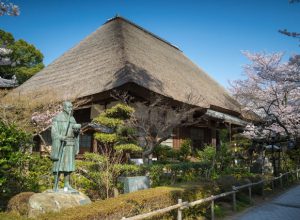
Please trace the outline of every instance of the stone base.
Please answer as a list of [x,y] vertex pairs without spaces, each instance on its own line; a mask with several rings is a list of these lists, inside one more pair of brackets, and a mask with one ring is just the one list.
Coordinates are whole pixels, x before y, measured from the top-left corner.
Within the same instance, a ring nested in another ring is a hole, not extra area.
[[69,190],[59,189],[56,191],[53,190],[53,189],[49,189],[43,192],[44,193],[52,193],[67,194],[80,194],[80,192],[76,190]]
[[33,195],[29,198],[28,207],[29,205],[28,217],[33,218],[34,218],[41,214],[48,212],[58,212],[62,209],[64,209],[74,207],[91,203],[91,200],[85,195],[84,194],[77,191],[68,191],[66,192],[62,190],[58,190],[58,192],[54,192],[53,190],[48,190],[42,193],[37,193]]

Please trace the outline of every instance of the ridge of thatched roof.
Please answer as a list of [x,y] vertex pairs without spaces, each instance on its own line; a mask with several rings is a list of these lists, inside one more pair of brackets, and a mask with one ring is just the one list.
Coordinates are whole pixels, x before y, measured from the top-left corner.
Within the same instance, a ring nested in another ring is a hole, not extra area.
[[182,52],[179,48],[166,40],[158,36],[151,32],[136,24],[125,18],[118,15],[116,15],[116,16],[112,18],[107,20],[105,23],[105,24],[112,21],[116,19],[121,19],[132,25],[148,34],[149,34],[161,41],[167,44],[176,49],[180,50]]
[[102,26],[30,79],[20,86],[12,91],[12,94],[22,95],[26,95],[30,93],[38,93],[40,98],[47,100],[47,91],[54,91],[59,94],[60,100],[79,98],[101,93],[110,90],[128,83],[134,83],[140,86],[167,97],[183,102],[188,102],[186,98],[189,94],[202,97],[198,103],[190,103],[206,108],[213,106],[229,111],[240,113],[240,105],[230,96],[226,90],[201,69],[191,61],[177,48],[161,38],[125,19],[120,17],[115,17],[107,22]]

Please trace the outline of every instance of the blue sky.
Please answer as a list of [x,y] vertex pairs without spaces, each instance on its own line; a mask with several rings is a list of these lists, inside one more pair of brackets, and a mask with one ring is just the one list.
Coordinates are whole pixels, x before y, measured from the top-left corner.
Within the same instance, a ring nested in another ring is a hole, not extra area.
[[248,62],[240,51],[247,50],[253,52],[285,52],[286,58],[293,54],[299,54],[300,48],[297,40],[279,34],[277,29],[286,29],[300,32],[300,4],[289,4],[287,0],[173,0],[60,0],[9,0],[20,6],[21,15],[17,17],[0,16],[0,28],[12,33],[16,39],[23,39],[35,45],[45,56],[44,63],[47,65],[62,54],[98,28],[108,19],[114,17],[117,13],[150,31],[177,46],[195,63],[203,69],[223,86],[228,88],[228,80],[234,80],[242,77],[242,66]]

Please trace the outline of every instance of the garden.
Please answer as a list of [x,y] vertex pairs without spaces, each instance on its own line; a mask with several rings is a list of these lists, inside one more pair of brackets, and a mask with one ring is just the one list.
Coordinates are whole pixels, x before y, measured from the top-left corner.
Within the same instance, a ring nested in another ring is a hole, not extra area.
[[[119,219],[125,216],[130,216],[173,205],[179,197],[188,201],[192,201],[232,190],[232,186],[237,186],[257,182],[270,178],[274,175],[273,164],[261,163],[262,157],[270,159],[281,156],[278,172],[282,173],[296,169],[298,164],[298,158],[294,152],[298,147],[289,148],[289,142],[276,140],[286,150],[278,153],[267,149],[268,139],[261,140],[250,139],[242,134],[236,134],[229,143],[229,134],[226,129],[220,130],[221,144],[219,148],[208,145],[199,150],[193,150],[192,142],[189,138],[183,141],[180,148],[176,149],[161,144],[156,146],[153,151],[153,157],[158,159],[138,166],[132,162],[131,158],[143,156],[143,147],[139,146],[136,130],[129,121],[135,110],[127,104],[118,104],[103,112],[93,122],[105,125],[114,132],[108,133],[96,132],[94,136],[98,143],[99,153],[85,153],[81,159],[76,161],[76,171],[72,173],[72,184],[75,188],[89,196],[93,200],[92,204],[76,208],[76,214],[72,217],[74,212],[70,209],[59,213],[60,219],[85,219],[104,218]],[[42,156],[37,152],[32,152],[33,143],[31,135],[14,125],[8,125],[1,122],[1,203],[2,211],[7,210],[9,214],[2,213],[3,218],[14,218],[18,216],[22,219],[28,215],[27,203],[30,196],[34,193],[42,192],[53,187],[54,178],[51,173],[52,163],[49,156]],[[119,178],[134,176],[148,176],[152,188],[124,195],[124,184]],[[203,203],[184,212],[184,216],[191,218],[210,218],[210,204]],[[221,199],[215,206],[216,217],[224,217],[228,211],[228,206],[231,202],[230,197]],[[237,198],[239,211],[248,205],[247,193],[240,193]],[[57,214],[49,213],[38,217],[48,219],[57,218]],[[261,186],[255,186],[252,191],[253,195],[261,195]],[[169,219],[175,218],[175,213],[171,212],[163,217]],[[77,213],[80,208],[80,214]]]
[[[0,29],[0,219],[14,220],[39,219],[83,220],[88,219],[144,219],[143,215],[148,215],[147,219],[223,219],[247,208],[256,203],[260,203],[299,183],[300,147],[300,55],[291,55],[287,58],[284,53],[258,53],[242,52],[247,61],[241,78],[230,82],[229,93],[183,54],[179,48],[130,21],[117,15],[84,40],[46,67],[43,62],[44,55],[33,45],[22,39],[16,40],[12,34]],[[29,206],[32,196],[50,191],[54,194],[81,193],[90,198],[91,203],[54,211],[46,211],[40,208],[41,213],[33,216]],[[209,26],[200,30],[220,30],[207,21],[215,21],[217,16],[204,19],[205,13],[199,13],[204,7],[193,3],[194,12],[190,11],[181,16],[174,12],[175,18],[170,14],[163,29],[170,31],[169,21],[173,20],[185,28],[194,21],[191,34],[184,30],[185,39],[194,37],[201,42],[208,39],[199,38],[206,35],[194,28],[204,20]],[[214,53],[222,55],[211,62],[222,68],[224,57],[232,52],[233,45],[238,44],[239,39],[235,38],[230,24],[239,19],[228,16],[236,13],[222,6],[229,15],[219,18],[229,24],[221,24],[231,32],[226,33],[236,41],[232,43],[219,42]],[[62,25],[58,32],[81,24],[71,15],[86,12],[95,15],[84,7],[89,4],[80,4],[73,13],[69,3],[62,3],[60,7],[65,7],[61,14],[65,14],[77,22],[65,29],[66,24],[56,11],[48,11],[57,15],[57,24],[43,24],[46,28]],[[66,136],[58,132],[59,148],[57,157],[53,157],[54,147],[53,124],[60,113],[67,113]],[[66,144],[73,147],[72,162],[76,156],[74,170],[62,171],[60,167],[64,152]],[[20,16],[20,8],[9,1],[0,1],[0,17]],[[254,20],[253,25],[256,30],[266,16],[264,10],[261,20],[255,20],[255,14],[251,12],[251,18],[237,7],[231,7],[246,15],[245,20]],[[179,128],[203,128],[203,133],[185,135],[179,136]],[[39,40],[44,38],[31,29],[39,18],[33,16],[35,21],[20,23],[21,31],[25,25]],[[270,41],[274,52],[276,43],[260,34],[254,43]],[[299,40],[300,34],[283,29],[280,33]],[[33,14],[46,14],[48,9],[38,13],[34,6],[37,2],[24,4],[23,8],[34,8]],[[244,23],[240,27],[245,33],[258,32]],[[77,134],[68,135],[71,120],[77,127]],[[68,100],[73,109],[67,112],[62,101]],[[220,47],[230,45],[231,52],[221,53]],[[76,145],[83,136],[88,144],[83,146]],[[57,48],[67,43],[62,41],[60,46],[55,42]],[[158,15],[157,6],[152,10]],[[105,2],[98,3],[104,9]],[[210,44],[208,55],[213,50]],[[276,4],[269,4],[267,10]],[[185,8],[181,4],[180,13]],[[69,38],[70,33],[61,38]],[[130,185],[129,180],[137,181]],[[288,1],[295,4],[300,1]],[[267,28],[260,26],[260,30]]]

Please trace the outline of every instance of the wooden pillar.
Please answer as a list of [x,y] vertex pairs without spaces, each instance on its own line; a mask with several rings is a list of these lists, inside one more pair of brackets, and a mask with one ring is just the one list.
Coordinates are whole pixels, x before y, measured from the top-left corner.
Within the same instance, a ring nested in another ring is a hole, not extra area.
[[216,147],[217,143],[217,137],[216,126],[216,122],[214,121],[210,121],[211,137],[211,145]]
[[175,130],[174,128],[173,134],[174,134],[172,138],[173,138],[173,148],[175,149],[179,149],[180,147],[180,128],[176,128]]
[[94,137],[93,139],[92,144],[92,151],[93,153],[97,153],[98,152],[97,141]]
[[215,220],[214,206],[214,200],[212,200],[211,203],[211,220]]
[[252,191],[251,187],[253,186],[249,186],[248,188],[249,200],[250,205],[252,202]]
[[236,210],[236,191],[234,187],[232,187],[234,192],[232,195],[233,209],[234,213]]
[[216,129],[215,128],[211,128],[211,137],[212,135],[211,142],[212,146],[215,146],[216,147],[217,142]]
[[231,123],[229,123],[228,128],[229,141],[231,144],[232,138],[232,127]]

